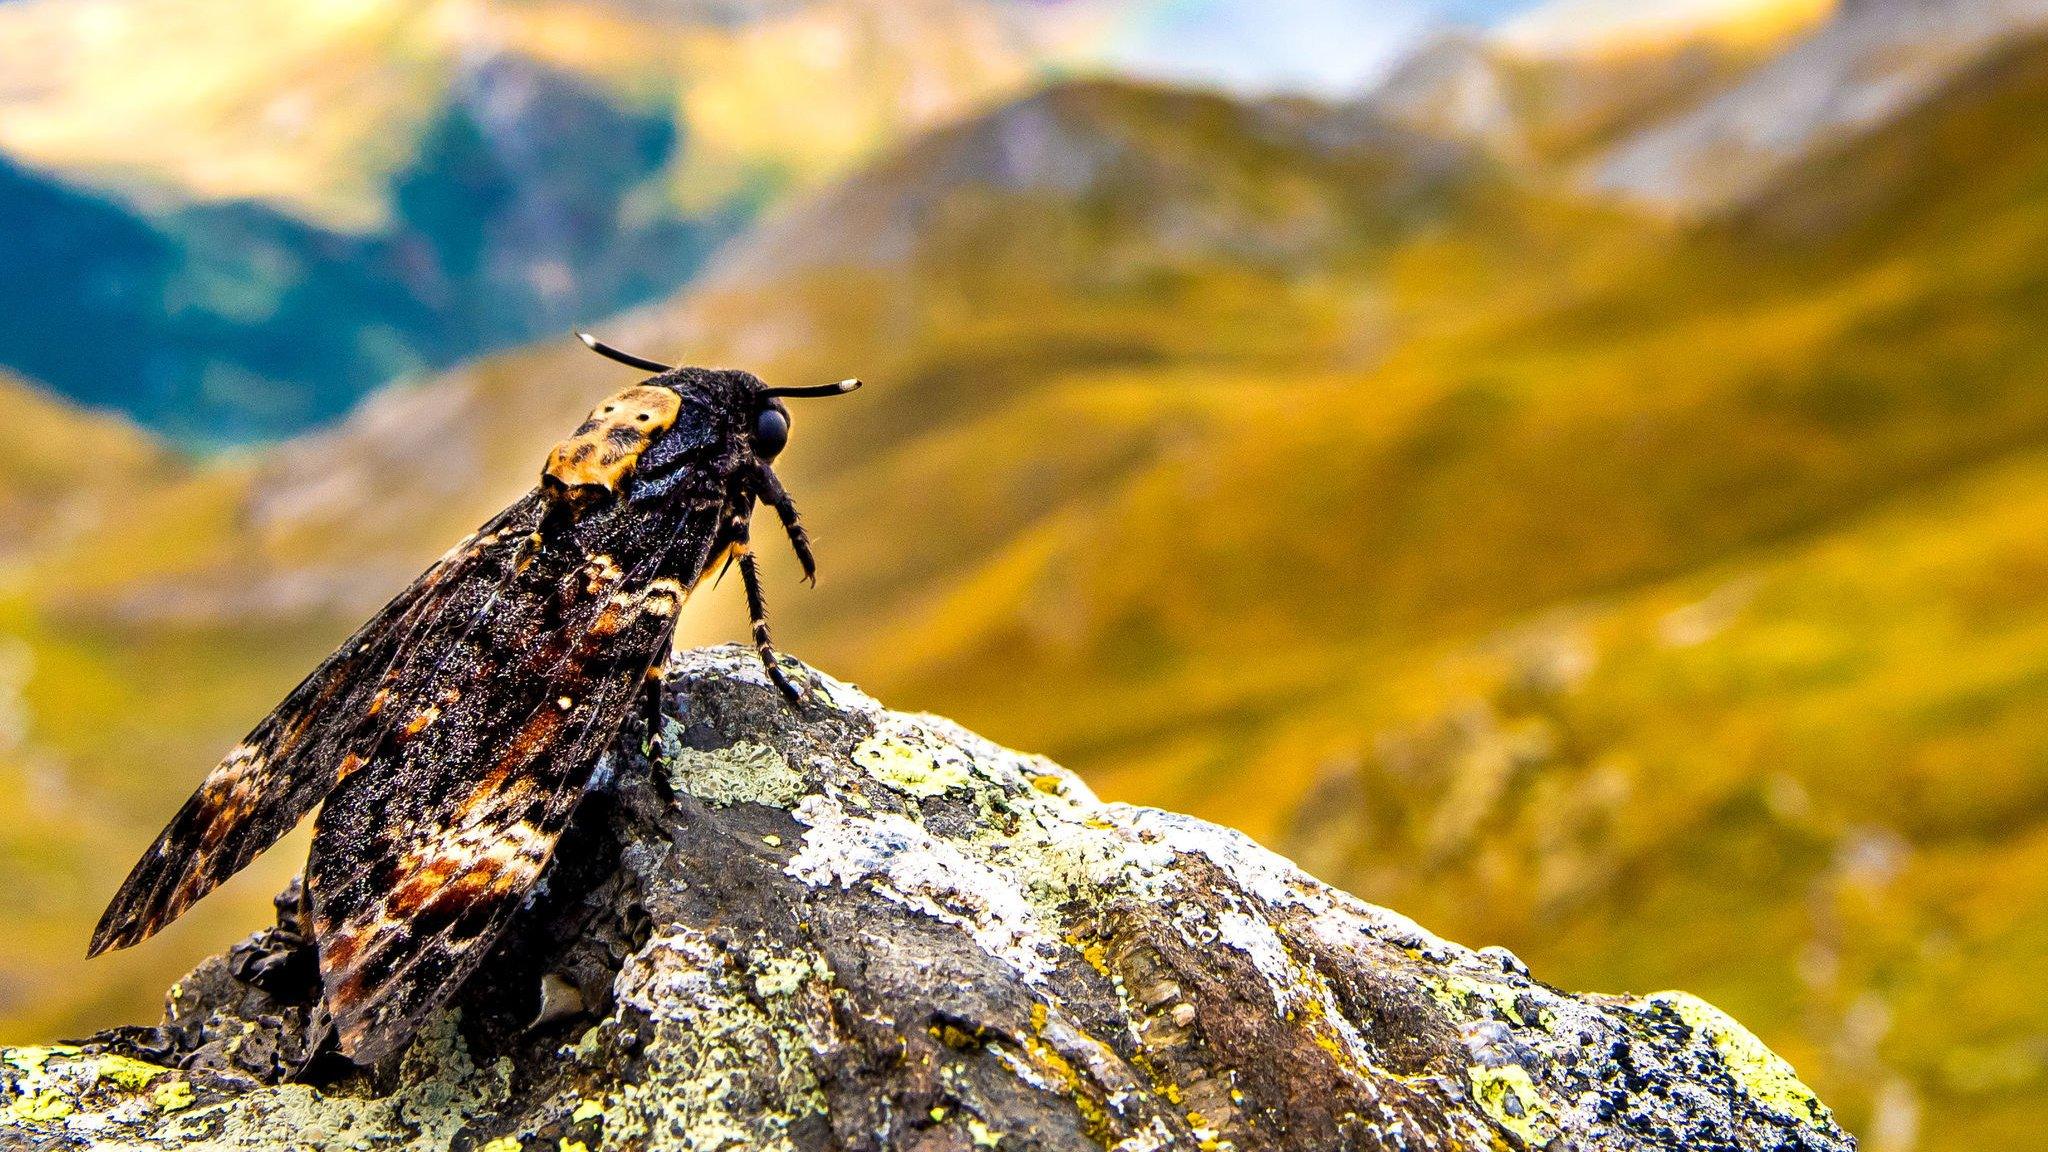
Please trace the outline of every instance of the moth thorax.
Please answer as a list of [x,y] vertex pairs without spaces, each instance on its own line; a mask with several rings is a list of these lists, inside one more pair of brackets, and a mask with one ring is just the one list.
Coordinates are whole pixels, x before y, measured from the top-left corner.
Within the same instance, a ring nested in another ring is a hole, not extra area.
[[680,396],[669,388],[641,385],[625,389],[601,403],[570,437],[558,443],[550,452],[543,473],[543,485],[572,489],[600,488],[616,492],[656,436],[671,427],[681,408]]

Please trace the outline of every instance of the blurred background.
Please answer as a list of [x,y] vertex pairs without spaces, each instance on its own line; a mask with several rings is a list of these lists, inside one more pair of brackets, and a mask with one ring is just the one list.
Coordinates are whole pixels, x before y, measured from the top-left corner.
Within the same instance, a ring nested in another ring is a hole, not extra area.
[[[1548,982],[1586,990],[1690,989],[1731,1010],[1792,1061],[1875,1152],[2033,1147],[2048,1091],[2048,0],[5,0],[0,3],[0,989],[0,1041],[151,1019],[172,978],[253,927],[305,851],[296,837],[147,946],[83,964],[86,935],[120,876],[209,766],[353,625],[532,478],[547,447],[629,373],[574,344],[572,323],[656,359],[748,367],[781,384],[865,377],[858,399],[801,407],[784,474],[815,526],[823,572],[815,593],[767,549],[783,647],[902,706],[930,709],[1081,770],[1104,795],[1228,821],[1324,877],[1470,945],[1506,944]],[[743,636],[736,590],[691,605],[690,640]]]

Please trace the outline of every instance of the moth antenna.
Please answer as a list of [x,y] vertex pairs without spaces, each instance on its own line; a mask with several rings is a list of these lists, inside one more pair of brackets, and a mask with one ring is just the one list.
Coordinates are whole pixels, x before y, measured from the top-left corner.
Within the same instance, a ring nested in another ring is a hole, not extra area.
[[859,379],[849,379],[826,385],[789,388],[773,388],[765,390],[762,395],[770,397],[820,397],[840,395],[849,393],[861,387],[862,383]]
[[606,344],[586,332],[579,331],[575,334],[593,351],[600,355],[617,362],[657,374],[673,371],[673,366],[661,363],[627,353]]

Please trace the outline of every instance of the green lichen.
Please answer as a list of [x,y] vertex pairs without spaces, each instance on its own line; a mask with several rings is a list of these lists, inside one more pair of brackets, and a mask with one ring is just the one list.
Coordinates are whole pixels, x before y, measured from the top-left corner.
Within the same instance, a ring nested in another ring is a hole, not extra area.
[[1733,1079],[1756,1102],[1780,1114],[1797,1120],[1826,1120],[1830,1114],[1811,1089],[1799,1079],[1793,1067],[1729,1015],[1704,1000],[1685,992],[1667,991],[1645,997],[1643,1003],[1667,1007],[1697,1034],[1710,1042]]
[[933,797],[968,785],[971,779],[964,763],[957,757],[938,758],[931,750],[897,736],[879,733],[862,741],[852,752],[852,759],[882,782],[904,793],[919,797]]
[[1495,1123],[1514,1134],[1530,1147],[1544,1147],[1556,1137],[1555,1114],[1539,1093],[1527,1071],[1519,1065],[1510,1064],[1498,1067],[1471,1066],[1467,1070],[1476,1102]]
[[794,806],[810,789],[803,776],[791,769],[779,751],[765,745],[743,741],[712,752],[683,747],[675,739],[672,726],[664,731],[663,760],[673,787],[719,807],[748,802],[784,809]]

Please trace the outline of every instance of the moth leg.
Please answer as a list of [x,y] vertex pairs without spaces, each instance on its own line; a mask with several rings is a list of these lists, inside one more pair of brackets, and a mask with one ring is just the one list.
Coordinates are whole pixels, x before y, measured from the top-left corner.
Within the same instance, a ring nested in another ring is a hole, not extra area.
[[773,507],[783,525],[802,568],[806,582],[816,585],[816,566],[807,532],[800,522],[800,517],[792,499],[771,468],[764,465],[759,469],[762,500]]
[[793,704],[801,702],[801,693],[782,670],[771,640],[762,585],[756,560],[743,536],[734,548],[747,597],[754,642],[769,677]]

